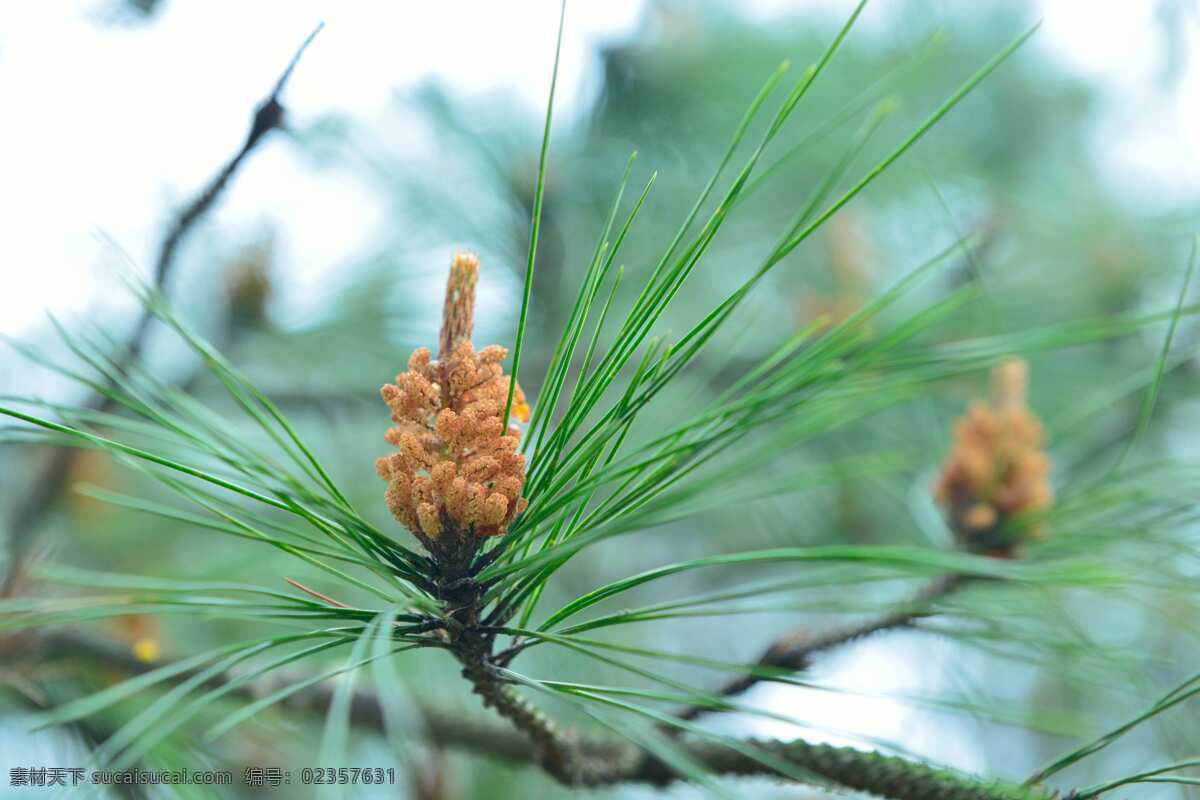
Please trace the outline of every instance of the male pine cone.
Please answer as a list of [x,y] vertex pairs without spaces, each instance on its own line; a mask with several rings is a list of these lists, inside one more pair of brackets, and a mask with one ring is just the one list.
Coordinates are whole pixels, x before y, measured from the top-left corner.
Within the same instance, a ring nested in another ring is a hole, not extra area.
[[[504,534],[510,522],[528,505],[521,495],[525,480],[525,459],[516,451],[521,431],[514,425],[505,429],[503,418],[511,380],[501,366],[508,349],[494,344],[476,352],[471,342],[479,259],[472,254],[457,254],[453,261],[447,286],[438,357],[434,361],[428,348],[418,348],[408,360],[408,369],[380,390],[396,425],[388,430],[385,438],[400,450],[375,461],[378,474],[388,483],[385,499],[392,514],[430,550],[441,537],[484,537]],[[526,422],[529,410],[519,386],[513,393],[512,416]]]
[[954,445],[945,461],[940,479],[934,489],[935,498],[946,508],[950,524],[961,545],[970,552],[1011,558],[1020,542],[1044,534],[1040,523],[1026,524],[1010,529],[1012,521],[1018,516],[1047,509],[1054,500],[1049,482],[1050,462],[1044,451],[1044,430],[1038,418],[1026,405],[1028,368],[1024,361],[1009,358],[993,371],[991,404],[974,402],[954,427]]

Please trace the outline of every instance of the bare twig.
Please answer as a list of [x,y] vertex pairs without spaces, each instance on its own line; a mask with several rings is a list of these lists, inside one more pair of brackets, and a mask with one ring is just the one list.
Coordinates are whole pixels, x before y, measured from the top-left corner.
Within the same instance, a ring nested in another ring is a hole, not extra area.
[[[248,134],[241,147],[196,197],[179,212],[170,226],[158,253],[153,276],[153,286],[161,289],[165,286],[175,263],[178,246],[215,205],[245,160],[271,131],[284,126],[285,110],[279,98],[300,57],[322,27],[322,22],[302,43],[269,94],[257,107]],[[75,451],[69,448],[55,449],[38,474],[29,481],[27,491],[17,503],[8,521],[9,569],[0,592],[0,596],[10,596],[14,593],[37,526],[54,504],[64,488]],[[119,371],[123,373],[140,358],[154,315],[146,307],[125,343],[123,351],[113,355]],[[104,392],[96,392],[83,404],[86,409],[94,411],[111,411],[116,402]],[[111,380],[106,388],[111,389],[114,385]]]
[[[958,590],[965,582],[963,576],[952,574],[935,579],[911,600],[874,619],[850,627],[830,631],[815,637],[804,631],[798,631],[778,639],[767,648],[757,661],[756,666],[771,671],[801,672],[810,668],[814,656],[880,632],[908,627],[930,613],[930,604]],[[743,693],[764,679],[761,670],[732,679],[713,693],[722,697],[732,697]],[[722,710],[694,704],[677,713],[677,718],[691,721],[705,712]]]
[[[272,91],[256,108],[251,127],[242,146],[196,198],[178,214],[162,245],[155,267],[155,284],[163,284],[173,264],[176,250],[183,238],[215,204],[244,160],[269,132],[284,126],[285,110],[279,99],[281,93],[304,52],[323,27],[321,22],[302,43],[277,81]],[[143,314],[144,325],[149,323],[148,314]]]

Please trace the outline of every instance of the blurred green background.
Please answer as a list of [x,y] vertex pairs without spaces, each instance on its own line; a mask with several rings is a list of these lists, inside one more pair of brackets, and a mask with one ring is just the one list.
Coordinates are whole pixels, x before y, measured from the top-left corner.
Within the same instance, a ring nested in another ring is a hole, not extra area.
[[[850,175],[881,159],[978,67],[1044,13],[1048,26],[895,166],[769,276],[706,355],[648,412],[647,427],[699,409],[739,374],[823,314],[837,321],[926,260],[966,235],[977,243],[888,310],[880,328],[971,282],[982,296],[939,326],[926,344],[1019,332],[1070,320],[1168,308],[1176,299],[1197,217],[1194,73],[1195,4],[1159,1],[1133,16],[1092,5],[1073,16],[1036,2],[877,2],[819,82],[767,163],[779,170],[729,225],[662,325],[679,335],[749,275],[873,110],[890,111]],[[176,308],[282,407],[367,517],[391,527],[372,462],[385,451],[386,413],[377,393],[417,347],[435,342],[445,270],[456,247],[478,251],[484,263],[476,343],[511,343],[526,253],[546,76],[534,88],[509,79],[475,90],[436,71],[412,80],[363,61],[350,65],[389,90],[354,108],[322,109],[304,84],[330,84],[323,47],[359,30],[328,9],[324,31],[291,81],[301,107],[248,164],[215,215],[188,239],[167,290]],[[552,140],[542,233],[521,382],[533,400],[628,156],[636,149],[630,193],[656,171],[658,181],[622,255],[627,304],[712,171],[748,101],[783,59],[801,69],[819,54],[853,6],[845,1],[790,5],[648,1],[613,14],[580,10],[579,24],[602,32],[568,35],[575,63]],[[845,693],[764,684],[742,700],[809,721],[811,729],[733,715],[717,723],[741,732],[861,743],[871,736],[964,769],[1021,778],[1074,741],[1130,715],[1196,661],[1194,597],[1149,589],[1134,602],[1056,596],[1052,615],[1075,637],[1041,641],[1036,607],[987,607],[988,594],[965,601],[964,620],[994,619],[1008,638],[960,629],[953,638],[899,632],[828,657],[810,677]],[[70,360],[31,305],[58,308],[67,327],[93,323],[120,339],[134,304],[119,278],[122,248],[147,265],[165,221],[237,145],[251,108],[319,12],[285,6],[240,14],[219,4],[205,13],[165,0],[64,9],[63,30],[87,30],[88,59],[106,60],[116,48],[183,35],[178,15],[207,15],[210,27],[196,32],[213,62],[185,65],[163,45],[137,51],[130,76],[164,70],[177,90],[138,80],[96,88],[147,109],[180,102],[174,95],[240,85],[224,116],[184,138],[128,155],[139,171],[173,176],[139,201],[154,209],[135,229],[93,221],[110,239],[4,267],[10,282],[76,256],[76,270],[39,289],[6,332]],[[550,609],[597,584],[671,561],[740,549],[829,543],[922,544],[950,541],[928,494],[958,413],[987,389],[985,373],[944,381],[905,404],[751,466],[766,480],[854,456],[879,456],[887,468],[765,498],[722,501],[700,515],[599,546],[556,577],[543,602]],[[66,489],[35,527],[33,550],[46,562],[133,574],[252,582],[283,591],[285,576],[322,590],[326,582],[270,550],[106,505]],[[1135,377],[1154,367],[1164,335],[1159,326],[1119,339],[1033,355],[1030,404],[1048,426],[1057,486],[1082,482],[1115,464],[1143,400]],[[618,641],[719,658],[752,660],[780,632],[823,627],[897,596],[884,586],[877,595],[847,597],[834,590],[803,608],[624,627]],[[541,775],[455,752],[419,750],[401,797],[501,797],[565,793]],[[58,732],[27,736],[25,691],[70,697],[114,678],[47,669],[13,671],[0,728],[3,765],[81,761],[84,744]],[[1191,455],[1199,418],[1196,323],[1182,320],[1152,426],[1137,456],[1146,463]],[[180,743],[177,758],[241,765],[311,765],[321,723],[278,713],[199,753]],[[244,620],[128,616],[92,629],[146,659],[183,655],[254,632]],[[1074,775],[1080,784],[1197,751],[1200,727],[1186,711],[1144,731],[1113,756]],[[178,343],[156,330],[145,355],[148,368],[221,411],[230,401]],[[412,691],[468,713],[479,710],[443,654],[417,652],[399,666]],[[510,7],[490,34],[498,51],[536,48],[549,66],[554,4]],[[152,497],[164,494],[99,455],[82,452],[71,460],[69,481]],[[8,351],[0,356],[0,393],[74,399],[78,393]],[[0,504],[10,513],[49,454],[20,444],[0,448]],[[529,673],[604,684],[630,681],[617,670],[533,651]],[[0,48],[0,85],[20,86],[5,59],[56,26],[15,24],[33,5],[12,4]],[[1117,83],[1063,54],[1073,24],[1085,48],[1140,64]],[[673,579],[671,596],[736,586],[750,574],[696,572]],[[362,766],[396,765],[384,741],[362,736],[353,749]],[[271,57],[239,79],[222,61],[259,44]],[[762,781],[742,784],[753,797],[815,797],[819,792]],[[437,56],[453,62],[471,44],[435,28]],[[44,190],[66,194],[95,176],[65,169]],[[86,116],[43,146],[89,137]],[[637,605],[664,597],[656,584],[621,601]],[[3,126],[37,128],[30,105]],[[689,667],[672,673],[708,685],[713,674]],[[605,789],[599,796],[651,796],[652,789]],[[1187,789],[1158,787],[1136,796],[1187,796]],[[54,214],[53,204],[34,201],[29,219]],[[1129,49],[1110,48],[1132,18]],[[484,25],[468,6],[456,25]],[[786,576],[786,566],[761,569],[755,578]],[[701,790],[676,786],[667,795],[690,798]],[[25,225],[25,214],[7,213],[8,227]],[[1088,24],[1119,33],[1089,38]],[[423,13],[413,6],[381,26]],[[394,788],[356,796],[396,797]],[[1024,647],[1042,655],[1023,664]]]

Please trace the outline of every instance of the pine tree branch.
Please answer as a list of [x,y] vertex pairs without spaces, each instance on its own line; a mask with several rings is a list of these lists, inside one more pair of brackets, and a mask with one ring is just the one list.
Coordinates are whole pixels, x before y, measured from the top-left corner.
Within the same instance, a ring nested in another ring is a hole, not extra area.
[[[716,775],[786,779],[762,762],[771,758],[846,788],[894,800],[1052,800],[1053,795],[1040,789],[980,778],[890,755],[801,741],[750,740],[741,753],[717,742],[688,737],[677,740],[687,757]],[[555,733],[571,760],[555,778],[578,785],[596,786],[637,783],[663,787],[686,778],[648,752],[615,738],[577,738]],[[465,715],[423,704],[419,709],[422,733],[430,745],[467,751],[516,765],[547,767],[537,745],[521,732],[487,718]],[[20,656],[41,666],[58,661],[76,661],[137,676],[164,665],[139,662],[128,648],[110,641],[62,630],[22,642]],[[351,722],[361,729],[383,732],[385,723],[381,700],[374,693],[357,689],[350,704]],[[296,693],[284,707],[303,714],[324,715],[333,699],[333,687],[327,683]],[[246,699],[256,698],[264,687],[240,686],[234,694]],[[177,683],[196,676],[197,670],[184,670],[170,679]],[[209,679],[212,686],[224,685],[233,676],[221,675]],[[743,751],[753,747],[767,759],[754,759]],[[502,687],[515,698],[511,686]]]
[[[752,740],[746,744],[845,788],[893,800],[1053,800],[1055,795],[1040,789],[997,780],[991,781],[895,756],[803,741]],[[688,754],[716,774],[731,776],[748,776],[770,774],[761,762],[737,751],[710,742],[689,743]]]
[[[152,285],[157,289],[164,289],[176,262],[177,250],[182,241],[214,207],[245,160],[270,132],[284,126],[285,110],[279,98],[301,56],[322,27],[323,22],[302,43],[267,97],[257,106],[249,132],[241,147],[195,198],[174,217],[156,258]],[[52,508],[65,487],[76,451],[71,448],[59,448],[54,450],[39,472],[29,480],[28,489],[14,507],[8,521],[9,568],[0,591],[0,597],[14,594],[39,523]],[[148,306],[143,311],[121,350],[114,355],[118,373],[124,373],[140,359],[154,316]],[[113,410],[116,402],[104,392],[95,392],[81,405],[85,410],[105,412]],[[109,381],[106,388],[114,389],[114,381]]]
[[[954,593],[966,583],[964,576],[952,574],[936,578],[912,599],[881,616],[847,628],[837,629],[815,637],[803,630],[794,632],[778,639],[767,648],[756,662],[756,666],[770,671],[803,672],[811,667],[813,657],[828,651],[881,632],[912,626],[918,620],[930,614],[930,603]],[[731,697],[742,694],[767,677],[758,671],[743,675],[729,681],[712,693],[721,697]],[[707,712],[718,712],[722,710],[700,705],[692,705],[678,712],[677,717],[685,721],[694,719]]]
[[[469,682],[486,707],[492,708],[501,716],[510,721],[515,728],[525,735],[533,747],[535,758],[542,768],[562,783],[571,784],[580,782],[579,770],[568,741],[549,719],[516,692],[512,686],[500,680],[492,669],[488,654],[489,648],[455,645],[456,656],[463,664],[462,674]],[[486,640],[471,636],[473,641],[484,644]]]

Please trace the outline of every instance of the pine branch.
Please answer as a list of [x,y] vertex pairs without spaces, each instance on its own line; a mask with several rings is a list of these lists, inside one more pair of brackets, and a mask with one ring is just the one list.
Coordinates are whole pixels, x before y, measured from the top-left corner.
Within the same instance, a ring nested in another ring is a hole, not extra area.
[[[882,616],[850,627],[834,630],[814,638],[804,630],[794,632],[778,639],[767,648],[757,661],[756,666],[772,671],[802,672],[810,668],[814,656],[881,632],[908,627],[930,613],[929,607],[931,603],[956,591],[966,583],[964,576],[951,574],[935,579],[911,600],[898,606]],[[731,697],[742,694],[765,678],[760,670],[732,679],[713,693],[718,696]],[[704,713],[721,710],[694,704],[677,713],[678,718],[686,721],[694,719]]]
[[452,648],[463,665],[462,673],[486,707],[492,708],[526,736],[532,744],[536,760],[547,772],[563,783],[572,784],[582,782],[570,744],[549,719],[517,693],[512,686],[501,681],[492,670],[490,655],[490,638],[468,630],[456,637]]
[[[755,740],[749,744],[796,767],[823,777],[845,788],[893,800],[1051,800],[1055,796],[1043,790],[1002,781],[988,781],[898,757],[844,747],[809,743],[801,740],[789,741]],[[725,747],[708,742],[689,745],[689,754],[715,774],[748,776],[765,774],[766,770],[760,761]]]
[[[301,56],[322,27],[322,22],[302,43],[269,94],[256,108],[248,134],[242,145],[198,195],[174,217],[156,258],[152,285],[160,290],[165,287],[175,264],[178,247],[185,238],[214,207],[245,160],[271,131],[282,128],[285,121],[285,110],[279,98]],[[53,451],[39,473],[30,479],[27,491],[15,507],[8,521],[9,568],[0,591],[0,596],[14,595],[37,526],[53,506],[65,487],[76,450],[69,448],[60,448]],[[124,373],[140,359],[155,314],[146,306],[120,352],[113,355],[119,372]],[[96,391],[80,407],[90,411],[108,412],[114,409],[116,402],[110,394]],[[105,389],[116,388],[110,380]]]
[[[622,762],[619,749],[594,742],[590,745],[601,750],[600,754],[593,752],[559,728],[539,710],[523,698],[509,682],[500,676],[497,670],[498,656],[494,653],[496,629],[482,620],[484,587],[471,577],[475,552],[471,548],[452,554],[446,550],[439,551],[433,583],[434,591],[443,604],[447,647],[462,666],[462,674],[483,703],[510,722],[531,745],[531,760],[561,783],[568,785],[595,785],[614,782],[613,769]],[[467,541],[465,536],[446,537],[453,541]]]
[[[802,741],[751,740],[740,752],[716,742],[687,737],[678,741],[687,757],[716,775],[784,778],[743,750],[755,749],[763,755],[846,788],[896,800],[1052,800],[1051,794],[1036,788],[983,779],[894,756]],[[537,744],[521,732],[484,718],[470,717],[424,704],[419,708],[424,736],[431,745],[463,750],[516,765],[539,765],[563,783],[595,786],[640,783],[662,787],[687,779],[652,754],[615,738],[577,738],[556,731],[548,721],[493,675],[484,679],[488,693],[499,691],[493,699],[506,715],[536,714],[535,726],[545,726],[566,761],[552,768]],[[46,634],[20,648],[21,656],[42,665],[56,661],[77,661],[137,676],[164,665],[140,662],[125,646],[69,631]],[[359,688],[350,703],[350,720],[360,729],[383,732],[385,723],[380,697]],[[287,708],[300,713],[323,717],[333,699],[333,687],[326,682],[289,697]],[[244,699],[257,698],[255,687],[246,684],[232,693]],[[182,670],[170,680],[177,683],[193,678],[199,670]],[[224,685],[233,676],[215,675],[204,686]],[[507,706],[512,701],[520,704],[520,709]]]

